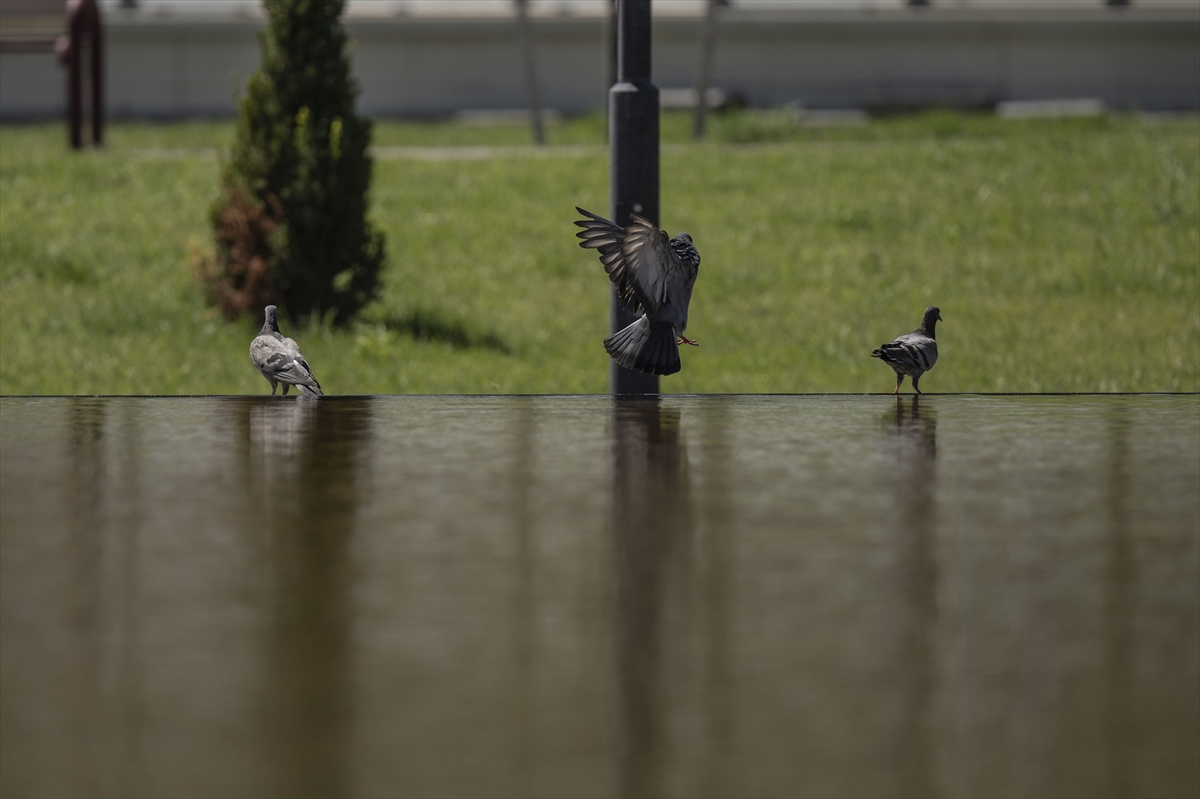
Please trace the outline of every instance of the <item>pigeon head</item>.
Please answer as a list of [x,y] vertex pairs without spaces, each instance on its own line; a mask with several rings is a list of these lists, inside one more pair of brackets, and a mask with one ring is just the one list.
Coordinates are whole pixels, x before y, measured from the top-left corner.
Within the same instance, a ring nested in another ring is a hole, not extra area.
[[930,306],[925,309],[921,327],[931,335],[934,333],[935,327],[937,322],[942,320],[939,307],[934,306]]
[[269,305],[265,307],[265,319],[261,334],[272,333],[279,333],[277,321],[277,307],[274,305]]
[[698,252],[695,248],[691,236],[685,232],[680,232],[673,237],[670,242],[670,246],[675,253],[684,263],[697,268],[701,260]]

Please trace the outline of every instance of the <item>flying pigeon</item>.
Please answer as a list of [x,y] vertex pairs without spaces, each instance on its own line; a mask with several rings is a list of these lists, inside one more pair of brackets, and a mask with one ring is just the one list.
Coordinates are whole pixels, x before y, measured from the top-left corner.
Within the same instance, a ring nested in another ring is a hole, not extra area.
[[308,364],[295,341],[280,334],[277,322],[277,307],[269,304],[265,309],[265,322],[257,337],[252,342],[250,348],[250,358],[272,387],[272,397],[276,392],[277,384],[283,383],[283,395],[287,395],[290,386],[295,385],[301,394],[321,396],[323,393]]
[[921,325],[914,332],[900,336],[890,343],[882,345],[871,353],[872,357],[880,358],[894,370],[897,376],[896,387],[892,394],[897,394],[905,375],[911,376],[913,387],[917,394],[921,393],[918,387],[920,377],[935,366],[938,356],[935,334],[936,322],[941,321],[940,308],[931,306],[925,309]]
[[681,233],[672,238],[645,218],[632,213],[633,224],[622,228],[608,220],[577,207],[576,211],[588,218],[574,223],[584,229],[577,234],[582,248],[599,250],[601,262],[617,292],[621,306],[642,317],[604,340],[605,351],[622,367],[649,374],[670,375],[681,370],[678,344],[699,345],[685,336],[688,308],[701,259],[688,233]]

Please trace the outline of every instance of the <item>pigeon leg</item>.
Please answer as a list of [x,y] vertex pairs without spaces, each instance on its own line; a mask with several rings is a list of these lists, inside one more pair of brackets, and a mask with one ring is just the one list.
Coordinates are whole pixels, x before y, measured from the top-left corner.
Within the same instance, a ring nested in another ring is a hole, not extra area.
[[918,386],[918,382],[920,378],[920,375],[915,375],[912,380],[913,387],[916,394],[920,395],[921,393]]
[[283,385],[283,393],[282,391],[283,397],[287,395],[291,384],[285,383]]
[[274,381],[270,381],[272,390],[271,392],[271,396],[275,396],[276,395],[277,383]]
[[895,388],[893,392],[894,395],[898,395],[899,389],[904,378],[904,374],[897,373],[897,379]]
[[698,341],[687,338],[686,336],[678,335],[677,338],[677,344],[685,344],[699,347]]

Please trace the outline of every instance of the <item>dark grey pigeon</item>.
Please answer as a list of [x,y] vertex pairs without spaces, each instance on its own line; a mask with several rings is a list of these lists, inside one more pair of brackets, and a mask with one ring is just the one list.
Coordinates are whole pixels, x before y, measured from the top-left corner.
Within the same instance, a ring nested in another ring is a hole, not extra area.
[[273,304],[265,307],[265,323],[250,347],[250,358],[272,387],[272,396],[276,393],[277,384],[283,383],[283,395],[287,395],[290,386],[295,385],[301,394],[321,396],[323,392],[295,341],[280,334],[277,323],[277,308]]
[[606,350],[621,367],[649,374],[670,375],[681,370],[678,344],[699,345],[685,336],[688,308],[701,259],[687,232],[671,238],[647,219],[633,213],[632,225],[622,228],[610,221],[577,207],[577,211],[588,218],[574,223],[584,229],[577,234],[582,248],[599,250],[601,262],[617,292],[621,306],[642,317],[603,341]]
[[931,305],[925,310],[920,328],[911,333],[903,335],[873,351],[870,355],[881,359],[895,371],[897,376],[896,387],[892,394],[897,394],[905,375],[911,376],[914,390],[920,395],[918,381],[923,374],[933,368],[938,358],[938,352],[935,336],[936,322],[941,321],[940,308]]

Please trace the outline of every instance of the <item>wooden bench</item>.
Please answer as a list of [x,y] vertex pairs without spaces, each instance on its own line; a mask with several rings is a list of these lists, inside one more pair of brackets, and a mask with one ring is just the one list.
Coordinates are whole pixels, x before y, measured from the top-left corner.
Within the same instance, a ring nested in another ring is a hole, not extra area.
[[54,52],[67,70],[67,119],[71,146],[77,150],[83,146],[84,90],[85,76],[89,84],[91,141],[94,146],[101,146],[103,139],[104,116],[103,95],[103,34],[101,16],[95,0],[30,0],[5,0],[0,6],[0,52]]

